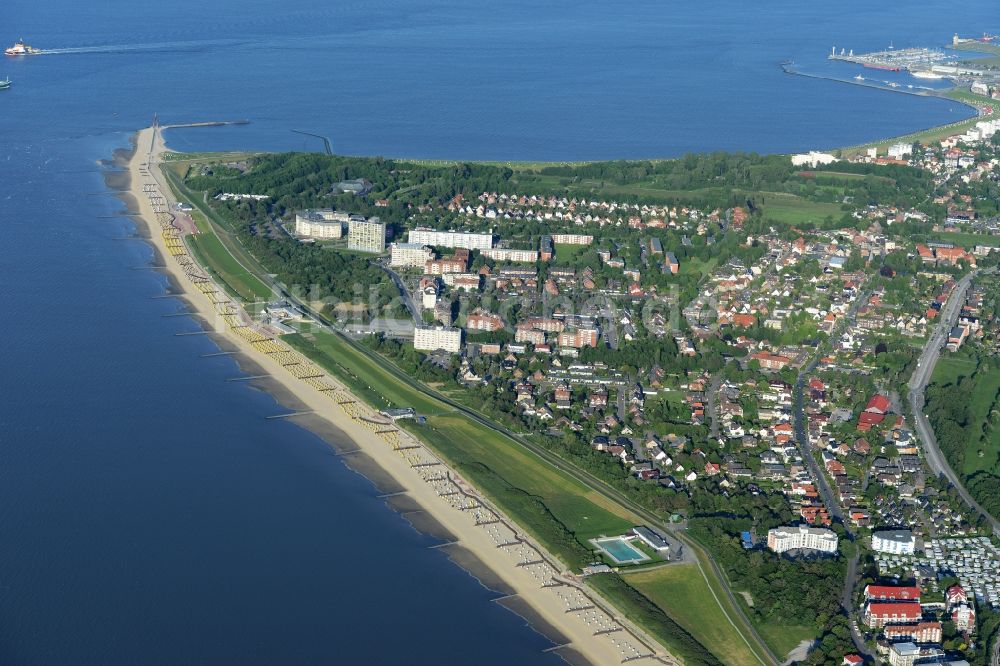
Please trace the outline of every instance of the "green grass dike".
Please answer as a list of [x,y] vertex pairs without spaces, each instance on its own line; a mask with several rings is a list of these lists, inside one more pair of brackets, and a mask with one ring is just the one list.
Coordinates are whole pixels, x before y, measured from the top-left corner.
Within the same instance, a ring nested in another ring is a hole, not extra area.
[[[595,536],[620,534],[638,522],[630,512],[592,490],[578,480],[541,461],[530,452],[499,433],[483,427],[445,405],[399,381],[393,374],[334,333],[320,331],[283,336],[284,340],[339,379],[359,398],[378,408],[410,406],[427,417],[426,425],[400,422],[434,450],[544,546],[574,570],[596,559],[587,540]],[[724,660],[720,662],[687,627],[699,625],[699,617],[688,617],[691,599],[683,595],[654,602],[630,583],[612,573],[587,578],[593,589],[689,665],[734,664],[760,664],[709,591],[700,573],[702,600],[696,607],[716,626],[709,636],[724,648],[714,651]]]

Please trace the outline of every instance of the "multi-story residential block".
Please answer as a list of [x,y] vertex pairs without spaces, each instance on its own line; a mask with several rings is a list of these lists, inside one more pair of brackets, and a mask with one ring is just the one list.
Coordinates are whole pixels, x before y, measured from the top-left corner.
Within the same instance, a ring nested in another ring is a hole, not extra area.
[[896,624],[912,624],[918,622],[922,619],[922,610],[920,604],[915,602],[869,602],[864,609],[863,618],[866,625],[870,628],[881,628],[887,625]]
[[886,639],[892,642],[901,641],[911,641],[917,643],[939,643],[942,639],[942,624],[938,621],[927,621],[913,624],[895,624],[884,627],[883,632]]
[[414,349],[420,351],[433,351],[442,350],[452,353],[459,353],[461,346],[461,329],[441,326],[423,327],[417,326],[414,331]]
[[556,319],[537,317],[533,317],[524,320],[523,325],[549,333],[554,332],[562,332],[565,328],[565,322]]
[[590,245],[593,241],[593,236],[589,235],[575,234],[551,234],[552,243],[559,244]]
[[896,530],[885,530],[877,531],[872,533],[872,549],[877,552],[896,554],[913,555],[915,548],[916,538],[910,530],[902,529]]
[[535,345],[545,344],[546,335],[544,331],[527,326],[522,323],[517,326],[515,333],[515,342],[524,343],[531,343]]
[[499,248],[481,250],[481,254],[496,261],[500,261],[518,263],[533,263],[539,260],[539,252],[536,250]]
[[501,330],[504,326],[504,322],[498,315],[485,312],[479,312],[468,315],[466,322],[466,328],[470,330],[491,332]]
[[816,550],[821,552],[832,553],[836,552],[838,547],[838,537],[833,531],[821,528],[813,528],[805,526],[785,526],[768,530],[768,548],[777,553],[783,553],[793,549],[806,550]]
[[493,233],[476,233],[456,231],[440,231],[427,228],[417,228],[409,232],[408,238],[409,242],[414,244],[429,245],[435,247],[461,248],[481,250],[486,250],[493,247]]
[[302,237],[321,239],[337,239],[342,237],[344,223],[348,223],[350,218],[347,213],[336,212],[328,209],[319,209],[317,210],[306,210],[296,214],[295,219],[295,235]]
[[385,249],[386,225],[377,217],[366,219],[352,217],[349,223],[348,236],[348,248],[352,250],[375,253],[382,253]]
[[407,243],[393,243],[390,247],[390,265],[394,267],[409,268],[421,268],[425,267],[426,263],[434,258],[434,254],[432,250],[426,246]]
[[867,601],[903,601],[920,602],[921,591],[918,586],[898,586],[876,585],[867,585],[864,590],[865,596]]
[[557,344],[561,347],[566,347],[578,349],[589,346],[596,346],[599,335],[599,331],[594,328],[581,328],[571,331],[564,331],[559,334]]
[[466,269],[466,261],[456,258],[442,258],[440,259],[434,259],[426,261],[424,267],[424,273],[432,275],[442,275],[463,273]]

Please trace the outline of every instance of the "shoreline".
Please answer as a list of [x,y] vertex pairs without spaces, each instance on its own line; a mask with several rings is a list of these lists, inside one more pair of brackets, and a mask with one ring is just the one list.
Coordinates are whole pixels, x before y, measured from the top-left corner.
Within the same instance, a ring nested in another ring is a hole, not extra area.
[[[166,149],[160,128],[144,128],[133,138],[134,150],[127,161],[128,189],[122,192],[141,237],[146,238],[154,251],[153,263],[168,277],[168,293],[178,297],[222,349],[238,352],[235,359],[246,372],[245,363],[255,368],[247,374],[265,376],[250,382],[293,411],[309,413],[291,419],[324,439],[349,468],[369,479],[380,494],[400,493],[385,502],[419,531],[440,539],[449,559],[501,597],[493,599],[524,619],[533,629],[555,643],[551,649],[571,664],[637,662],[677,663],[663,647],[625,620],[594,593],[566,574],[563,566],[412,435],[388,423],[346,390],[339,382],[283,343],[255,329],[242,311],[188,255],[182,234],[172,224],[174,217],[168,210],[173,198],[159,170],[159,157]],[[341,450],[348,443],[355,448]]]

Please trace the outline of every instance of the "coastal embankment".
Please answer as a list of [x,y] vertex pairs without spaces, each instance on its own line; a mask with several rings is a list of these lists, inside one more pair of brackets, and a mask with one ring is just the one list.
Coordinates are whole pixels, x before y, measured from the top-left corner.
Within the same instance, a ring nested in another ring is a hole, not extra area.
[[267,380],[268,388],[290,410],[289,417],[322,435],[325,430],[337,433],[338,453],[351,467],[371,478],[392,505],[416,527],[442,539],[450,557],[504,597],[496,600],[525,618],[555,643],[554,649],[571,663],[678,663],[662,647],[582,585],[566,568],[422,443],[359,400],[332,376],[277,338],[254,324],[250,316],[201,268],[188,252],[185,227],[175,221],[170,191],[160,170],[160,159],[166,148],[158,126],[140,130],[128,166],[129,194],[140,218],[149,226],[149,239],[160,256],[156,263],[170,276],[174,288],[183,292],[195,316],[204,321],[207,330],[224,342],[224,348],[255,365],[253,375]]

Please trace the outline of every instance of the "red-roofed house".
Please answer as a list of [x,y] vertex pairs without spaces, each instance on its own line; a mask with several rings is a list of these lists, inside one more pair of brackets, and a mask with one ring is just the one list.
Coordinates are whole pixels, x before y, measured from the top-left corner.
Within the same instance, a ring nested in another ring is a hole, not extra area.
[[858,426],[858,430],[865,432],[871,429],[873,426],[881,424],[885,417],[884,415],[870,412],[862,412],[859,418]]
[[947,589],[945,597],[946,607],[949,609],[954,606],[966,603],[968,599],[966,592],[961,585],[956,584]]
[[749,357],[753,360],[757,360],[761,368],[773,370],[780,370],[790,363],[792,359],[785,356],[773,354],[769,352],[762,351],[754,353]]
[[888,398],[882,395],[877,394],[870,399],[865,408],[865,412],[875,413],[884,415],[884,414],[888,413],[890,406],[890,402]]

